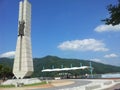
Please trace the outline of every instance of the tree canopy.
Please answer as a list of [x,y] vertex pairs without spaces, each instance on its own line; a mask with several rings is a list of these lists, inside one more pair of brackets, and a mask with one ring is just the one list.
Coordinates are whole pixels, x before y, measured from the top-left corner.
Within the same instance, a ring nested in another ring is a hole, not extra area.
[[120,24],[120,0],[118,0],[118,4],[117,5],[113,5],[111,4],[107,6],[107,9],[110,15],[110,17],[103,20],[102,21],[106,22],[104,23],[108,25],[112,24],[113,26],[116,25]]
[[4,81],[5,79],[6,78],[11,78],[13,76],[11,68],[9,66],[1,65],[0,63],[0,79],[1,77]]

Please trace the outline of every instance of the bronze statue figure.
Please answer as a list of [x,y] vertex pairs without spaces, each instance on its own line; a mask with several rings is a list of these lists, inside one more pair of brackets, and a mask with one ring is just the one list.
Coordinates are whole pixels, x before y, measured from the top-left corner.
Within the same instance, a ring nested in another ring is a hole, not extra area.
[[19,21],[19,32],[18,36],[24,36],[24,30],[25,24],[24,26],[25,22],[23,21]]

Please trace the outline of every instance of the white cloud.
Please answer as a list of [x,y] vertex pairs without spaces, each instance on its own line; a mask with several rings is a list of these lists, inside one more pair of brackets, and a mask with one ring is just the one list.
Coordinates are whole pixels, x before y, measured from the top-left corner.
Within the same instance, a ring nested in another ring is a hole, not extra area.
[[9,51],[11,52],[7,52],[0,55],[1,59],[3,57],[13,57],[15,55],[15,51]]
[[83,39],[85,40],[80,40],[66,41],[62,43],[57,47],[62,50],[67,50],[80,51],[108,51],[109,49],[105,47],[105,44],[101,41],[93,39]]
[[111,54],[106,55],[103,57],[108,58],[114,58],[118,57],[118,55],[113,53]]
[[89,59],[92,61],[102,63],[102,60],[95,58],[93,59]]
[[107,32],[112,31],[117,32],[115,31],[120,31],[120,24],[118,25],[113,26],[111,25],[100,25],[97,27],[95,29],[96,32]]

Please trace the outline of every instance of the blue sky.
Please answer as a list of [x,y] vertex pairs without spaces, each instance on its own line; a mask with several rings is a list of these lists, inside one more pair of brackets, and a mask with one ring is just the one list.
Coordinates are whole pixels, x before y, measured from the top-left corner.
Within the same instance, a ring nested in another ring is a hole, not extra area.
[[[73,58],[80,59],[93,60],[93,61],[105,63],[115,65],[119,65],[120,67],[120,41],[119,43],[120,35],[120,25],[114,26],[114,27],[110,25],[104,25],[104,23],[100,21],[109,16],[106,6],[110,4],[116,4],[118,0],[27,0],[31,2],[32,6],[32,31],[31,35],[32,39],[32,49],[33,57],[43,57],[49,55],[58,56],[64,58]],[[15,54],[14,53],[17,39],[18,21],[19,0],[0,0],[0,57],[8,57]]]

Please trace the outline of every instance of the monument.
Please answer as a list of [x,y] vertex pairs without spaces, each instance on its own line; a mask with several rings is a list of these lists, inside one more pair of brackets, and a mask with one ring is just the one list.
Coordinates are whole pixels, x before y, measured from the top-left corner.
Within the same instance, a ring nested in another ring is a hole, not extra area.
[[29,0],[23,0],[25,1],[20,1],[19,6],[19,12],[18,27],[18,33],[17,42],[15,56],[13,68],[13,72],[17,79],[18,78],[22,78],[31,76],[34,70],[33,67],[32,53],[31,42],[31,4],[27,1]]

